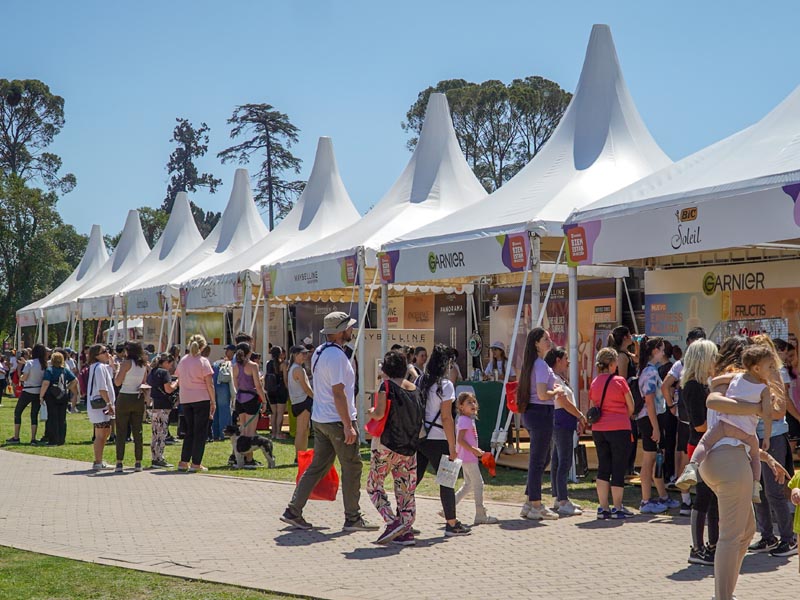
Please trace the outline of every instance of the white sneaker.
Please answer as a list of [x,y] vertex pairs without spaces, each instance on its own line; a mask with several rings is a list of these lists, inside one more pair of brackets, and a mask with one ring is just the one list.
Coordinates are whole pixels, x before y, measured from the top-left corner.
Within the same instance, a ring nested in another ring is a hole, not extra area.
[[523,518],[527,518],[527,516],[530,511],[533,507],[532,503],[530,501],[526,501],[523,505],[520,511],[520,517]]
[[560,505],[556,511],[559,515],[570,516],[582,515],[583,513],[582,508],[574,504],[571,501],[567,501],[564,505]]
[[480,509],[476,511],[476,515],[474,520],[473,525],[490,524],[498,524],[499,520],[495,517],[487,514],[486,509],[480,510]]
[[543,505],[538,508],[532,506],[530,510],[527,514],[526,518],[533,520],[556,520],[559,518],[559,514],[555,512]]
[[682,473],[675,483],[677,488],[684,492],[688,492],[690,488],[698,483],[699,479],[698,468],[697,464],[693,462],[689,462],[684,469]]

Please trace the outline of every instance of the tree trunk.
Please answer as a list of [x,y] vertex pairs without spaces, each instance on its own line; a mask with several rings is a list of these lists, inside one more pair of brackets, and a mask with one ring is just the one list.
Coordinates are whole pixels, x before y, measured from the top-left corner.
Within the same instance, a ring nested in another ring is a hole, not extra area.
[[273,188],[273,182],[271,170],[271,136],[269,131],[266,131],[266,143],[267,157],[268,199],[269,223],[269,231],[274,230],[274,211]]

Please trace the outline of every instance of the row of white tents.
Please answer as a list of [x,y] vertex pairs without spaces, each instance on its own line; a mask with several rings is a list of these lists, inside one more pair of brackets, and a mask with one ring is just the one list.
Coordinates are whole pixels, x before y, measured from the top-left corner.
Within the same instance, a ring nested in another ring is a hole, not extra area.
[[[476,279],[490,276],[497,285],[531,285],[538,291],[541,273],[569,277],[570,314],[577,315],[577,277],[624,278],[630,265],[661,266],[729,260],[792,258],[798,256],[800,231],[800,91],[796,91],[758,124],[674,164],[659,148],[641,119],[625,84],[608,26],[596,25],[592,31],[581,75],[572,100],[559,125],[541,152],[509,182],[488,196],[471,171],[458,145],[444,94],[431,94],[419,142],[405,170],[383,198],[362,218],[355,209],[339,175],[330,138],[321,138],[308,184],[291,213],[271,232],[267,231],[253,202],[247,172],[237,169],[229,201],[217,226],[204,241],[196,230],[186,194],[179,194],[165,232],[152,251],[147,248],[136,211],[131,211],[116,249],[108,258],[98,225],[93,227],[86,253],[76,271],[51,294],[17,312],[18,328],[35,325],[44,336],[48,324],[69,322],[73,335],[85,320],[159,316],[171,340],[178,311],[200,311],[242,306],[245,329],[253,326],[255,311],[273,302],[358,299],[362,323],[369,297],[379,297],[384,318],[389,294],[441,291],[471,294]],[[577,380],[577,319],[568,320],[573,381]],[[676,213],[683,208],[695,209],[676,240]],[[539,293],[531,294],[533,319],[540,319]],[[266,309],[261,342],[267,344]],[[566,240],[570,260],[562,264]],[[363,345],[358,344],[359,360],[364,364]]]

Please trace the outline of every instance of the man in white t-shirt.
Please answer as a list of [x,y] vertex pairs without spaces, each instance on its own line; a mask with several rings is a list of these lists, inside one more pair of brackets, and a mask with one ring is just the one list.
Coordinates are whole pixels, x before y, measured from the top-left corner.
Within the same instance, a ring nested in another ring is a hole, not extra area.
[[379,527],[366,522],[361,513],[359,504],[362,464],[359,450],[357,414],[354,395],[355,381],[355,371],[344,350],[344,345],[352,339],[352,331],[356,321],[343,311],[326,314],[321,332],[328,340],[315,350],[311,359],[314,397],[311,420],[315,435],[314,454],[312,462],[297,483],[292,499],[280,520],[301,529],[309,529],[313,526],[303,518],[302,511],[313,489],[338,458],[341,466],[342,495],[345,512],[344,531],[374,531]]

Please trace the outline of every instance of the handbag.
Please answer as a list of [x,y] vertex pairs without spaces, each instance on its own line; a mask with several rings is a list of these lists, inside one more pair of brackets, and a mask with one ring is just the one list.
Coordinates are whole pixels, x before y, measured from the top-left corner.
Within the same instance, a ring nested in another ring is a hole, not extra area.
[[[389,382],[385,380],[386,408],[383,417],[380,419],[369,419],[365,426],[366,431],[373,437],[380,437],[384,430],[388,417],[391,404],[391,401],[389,397]],[[376,392],[375,405],[377,405],[377,394]]]
[[107,404],[105,400],[100,396],[91,396],[92,388],[92,377],[94,376],[95,372],[98,367],[96,365],[94,368],[90,368],[89,381],[87,387],[88,393],[90,394],[90,398],[89,402],[92,409],[101,409],[105,408]]
[[[334,501],[338,492],[339,484],[339,476],[333,464],[330,469],[319,481],[313,489],[309,497],[310,500],[315,500]],[[298,482],[313,460],[314,452],[312,448],[308,450],[297,452],[298,471],[296,481]]]
[[597,422],[600,418],[602,413],[602,407],[608,386],[609,386],[610,382],[616,375],[610,374],[604,386],[601,398],[600,405],[594,405],[589,408],[587,412],[586,418],[589,424],[593,424]]
[[506,397],[506,405],[509,411],[518,414],[524,412],[517,402],[518,381],[506,383],[505,387]]

